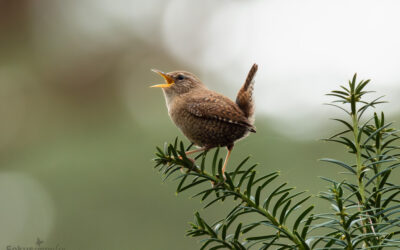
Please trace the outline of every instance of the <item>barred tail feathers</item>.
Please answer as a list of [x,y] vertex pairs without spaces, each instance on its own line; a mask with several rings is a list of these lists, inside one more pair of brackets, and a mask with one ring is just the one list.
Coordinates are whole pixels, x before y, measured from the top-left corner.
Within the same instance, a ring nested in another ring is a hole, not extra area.
[[254,100],[252,94],[253,94],[254,84],[254,78],[258,69],[258,65],[254,63],[248,74],[245,82],[239,91],[237,95],[236,102],[240,109],[244,112],[245,115],[249,120],[252,125],[254,122]]

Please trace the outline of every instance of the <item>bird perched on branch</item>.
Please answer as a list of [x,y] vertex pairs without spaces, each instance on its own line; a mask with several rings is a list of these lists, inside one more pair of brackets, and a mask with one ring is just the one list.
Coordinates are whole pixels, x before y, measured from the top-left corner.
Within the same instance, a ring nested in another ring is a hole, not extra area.
[[228,150],[221,173],[224,173],[235,142],[236,141],[247,136],[249,132],[256,132],[254,125],[254,101],[252,97],[254,82],[254,77],[259,67],[255,63],[250,70],[244,83],[237,95],[236,102],[234,102],[228,98],[207,88],[194,74],[184,71],[176,71],[167,73],[157,70],[152,70],[164,78],[165,83],[151,86],[162,88],[165,97],[169,115],[175,124],[180,128],[183,133],[189,140],[200,148],[186,152],[186,155],[210,149],[216,147],[227,147]]

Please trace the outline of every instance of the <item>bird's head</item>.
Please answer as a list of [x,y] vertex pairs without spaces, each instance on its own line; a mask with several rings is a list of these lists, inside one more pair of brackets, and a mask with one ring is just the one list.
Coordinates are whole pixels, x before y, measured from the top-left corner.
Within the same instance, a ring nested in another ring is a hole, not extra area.
[[167,96],[174,96],[184,94],[196,89],[204,87],[204,84],[193,74],[189,72],[183,71],[175,71],[167,73],[157,70],[153,69],[152,71],[159,74],[164,78],[165,82],[164,84],[160,84],[151,86],[151,87],[155,87],[162,88]]

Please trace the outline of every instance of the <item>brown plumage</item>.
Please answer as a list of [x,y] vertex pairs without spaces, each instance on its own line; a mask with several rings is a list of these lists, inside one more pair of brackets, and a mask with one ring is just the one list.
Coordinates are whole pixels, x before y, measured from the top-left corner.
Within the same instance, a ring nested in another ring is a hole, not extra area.
[[258,65],[254,64],[250,70],[247,77],[245,82],[242,87],[239,91],[236,100],[236,102],[245,115],[250,121],[253,119],[254,115],[254,102],[252,96],[253,91],[254,87],[254,78],[256,73],[258,69]]
[[252,95],[254,84],[254,77],[257,71],[258,67],[255,63],[249,72],[245,82],[239,91],[236,99],[236,103],[226,97],[207,88],[196,76],[191,73],[183,71],[177,71],[166,73],[157,70],[153,70],[165,78],[166,83],[153,86],[162,88],[164,93],[169,114],[174,123],[178,126],[186,137],[192,142],[202,148],[186,152],[188,154],[220,146],[226,146],[228,150],[223,169],[225,172],[226,165],[235,141],[247,136],[249,132],[256,132],[253,125],[254,121],[254,102]]

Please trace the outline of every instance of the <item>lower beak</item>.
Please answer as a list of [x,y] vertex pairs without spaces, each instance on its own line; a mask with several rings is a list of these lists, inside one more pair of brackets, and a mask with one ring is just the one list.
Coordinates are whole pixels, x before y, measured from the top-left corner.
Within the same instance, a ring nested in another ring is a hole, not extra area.
[[168,88],[172,86],[173,83],[174,85],[174,81],[172,77],[171,77],[167,74],[161,71],[154,69],[152,69],[152,71],[160,75],[164,78],[165,82],[165,84],[159,84],[151,86],[150,87],[164,88]]

